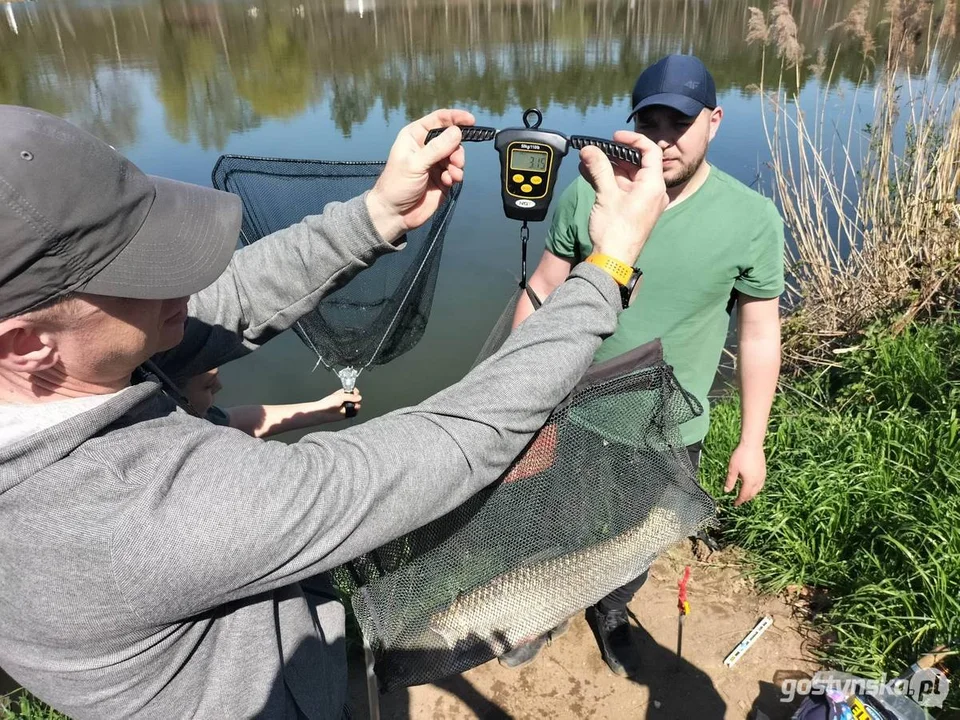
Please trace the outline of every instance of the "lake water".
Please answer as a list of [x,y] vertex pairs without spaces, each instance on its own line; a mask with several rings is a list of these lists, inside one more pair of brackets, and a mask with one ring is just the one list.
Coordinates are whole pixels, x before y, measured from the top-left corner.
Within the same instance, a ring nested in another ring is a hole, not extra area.
[[[761,48],[745,42],[748,3],[741,0],[247,0],[232,2],[185,0],[128,2],[19,2],[0,5],[0,103],[28,105],[63,115],[111,142],[147,172],[208,185],[215,160],[223,153],[345,160],[382,160],[403,124],[437,107],[456,106],[472,110],[479,124],[501,127],[520,124],[523,110],[536,105],[544,114],[544,125],[568,133],[608,136],[625,125],[633,81],[645,66],[669,52],[697,53],[714,73],[725,117],[708,159],[748,184],[756,183],[767,155],[758,96],[751,88],[760,80]],[[518,224],[502,216],[497,182],[498,159],[491,145],[468,145],[468,175],[446,240],[430,321],[421,343],[393,363],[364,372],[359,379],[365,405],[357,422],[417,402],[464,375],[518,282],[519,270]],[[223,369],[222,404],[302,401],[323,396],[340,386],[293,333],[286,333],[259,352]],[[811,57],[823,46],[832,58],[839,33],[827,30],[848,15],[852,1],[808,0],[794,5],[800,40]],[[857,79],[862,64],[854,48],[839,53],[837,76],[842,84]],[[529,264],[531,273],[542,250],[546,223],[532,225]],[[814,98],[820,81],[804,66],[800,72],[801,98]],[[575,178],[577,162],[569,160],[561,166],[558,189]]]

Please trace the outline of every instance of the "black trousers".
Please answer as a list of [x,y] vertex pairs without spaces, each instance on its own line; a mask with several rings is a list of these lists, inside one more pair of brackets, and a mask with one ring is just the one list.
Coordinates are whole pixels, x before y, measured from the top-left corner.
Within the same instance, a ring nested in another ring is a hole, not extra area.
[[[608,594],[597,603],[596,608],[603,613],[608,613],[613,610],[625,611],[627,605],[633,598],[635,594],[648,578],[648,571],[644,571],[640,576]],[[703,444],[699,442],[686,447],[695,472],[699,469],[700,458]]]

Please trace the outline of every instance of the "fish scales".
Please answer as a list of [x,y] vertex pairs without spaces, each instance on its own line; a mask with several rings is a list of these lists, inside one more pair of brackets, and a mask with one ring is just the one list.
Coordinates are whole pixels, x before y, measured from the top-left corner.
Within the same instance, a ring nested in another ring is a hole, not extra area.
[[529,565],[518,567],[459,597],[445,610],[431,616],[429,627],[444,639],[452,649],[462,637],[477,636],[486,639],[497,653],[505,652],[526,638],[541,633],[558,624],[575,612],[636,576],[639,571],[635,565],[625,561],[645,559],[648,564],[672,540],[673,532],[680,529],[681,519],[671,509],[656,507],[641,525],[587,548]]

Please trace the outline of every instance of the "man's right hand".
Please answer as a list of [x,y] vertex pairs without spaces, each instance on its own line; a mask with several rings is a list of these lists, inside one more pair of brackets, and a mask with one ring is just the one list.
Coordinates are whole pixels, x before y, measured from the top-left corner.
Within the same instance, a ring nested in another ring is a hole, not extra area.
[[[380,176],[367,197],[367,205],[374,225],[385,240],[392,242],[404,233],[425,223],[439,207],[452,184],[463,181],[465,160],[464,151],[460,143],[462,135],[458,125],[471,126],[475,124],[474,116],[467,111],[455,109],[441,109],[404,126],[391,148],[387,162]],[[431,129],[439,127],[447,129],[430,143],[426,143],[426,136]]]
[[580,153],[580,172],[596,192],[596,200],[589,216],[588,230],[595,252],[609,255],[633,267],[657,220],[669,203],[662,171],[662,152],[656,143],[638,133],[622,131],[615,136],[616,141],[635,147],[641,154],[641,167],[611,160],[595,146],[584,147]]

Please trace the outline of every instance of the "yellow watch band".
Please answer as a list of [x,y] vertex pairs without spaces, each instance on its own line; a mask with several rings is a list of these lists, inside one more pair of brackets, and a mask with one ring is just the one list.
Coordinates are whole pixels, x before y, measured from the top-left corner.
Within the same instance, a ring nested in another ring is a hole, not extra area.
[[610,274],[619,285],[626,286],[634,272],[633,268],[625,263],[610,256],[599,253],[591,253],[584,261],[596,265]]

